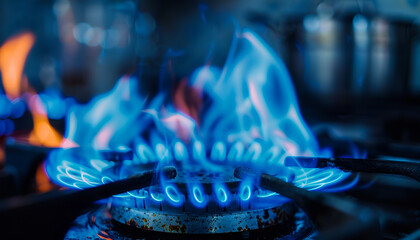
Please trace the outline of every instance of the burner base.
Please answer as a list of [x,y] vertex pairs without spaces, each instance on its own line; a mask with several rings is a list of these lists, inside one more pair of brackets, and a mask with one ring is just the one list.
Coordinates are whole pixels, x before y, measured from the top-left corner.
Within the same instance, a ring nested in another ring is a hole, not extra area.
[[265,240],[278,239],[282,240],[289,239],[314,239],[309,236],[313,236],[316,232],[312,224],[306,215],[299,208],[291,221],[286,221],[282,224],[271,227],[264,228],[260,230],[254,230],[241,232],[218,234],[182,234],[159,232],[139,229],[131,227],[125,224],[122,224],[112,219],[108,208],[103,205],[77,218],[72,227],[67,233],[64,239],[68,240],[85,239],[100,239],[129,240],[134,239],[157,240],[177,240],[182,239],[186,240],[199,239],[205,240],[226,239],[244,239],[248,240],[253,239],[267,239]]
[[202,234],[209,234],[230,233],[261,229],[291,222],[294,222],[294,216],[297,210],[293,203],[287,202],[280,206],[264,209],[258,209],[243,211],[221,213],[213,214],[209,213],[205,214],[177,213],[173,213],[154,211],[150,211],[120,206],[112,206],[110,212],[114,220],[120,223],[128,225],[136,228],[158,232],[175,233]]

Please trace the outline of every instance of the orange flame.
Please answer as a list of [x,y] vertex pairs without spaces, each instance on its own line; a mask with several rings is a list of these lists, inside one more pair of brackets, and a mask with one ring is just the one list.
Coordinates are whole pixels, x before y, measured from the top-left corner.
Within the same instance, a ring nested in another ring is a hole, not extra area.
[[36,178],[37,190],[42,193],[50,191],[54,189],[57,189],[58,187],[52,184],[47,175],[45,171],[45,163],[43,163],[37,167],[36,171],[35,180]]
[[112,240],[113,239],[109,237],[108,233],[104,232],[106,231],[101,230],[98,234],[97,232],[97,236],[102,239],[108,240]]
[[26,32],[11,38],[2,45],[0,49],[0,66],[2,77],[3,85],[6,93],[10,98],[14,99],[20,96],[21,90],[22,74],[25,62],[28,55],[35,41],[35,38],[33,34],[28,32]]
[[199,112],[202,106],[202,100],[198,90],[188,86],[188,79],[183,79],[179,84],[174,93],[173,100],[175,107],[182,112],[186,114],[192,118],[196,121],[197,125],[200,125]]
[[30,93],[25,98],[33,117],[34,127],[28,138],[29,143],[36,145],[40,145],[50,147],[71,147],[76,145],[67,140],[50,125],[44,106],[35,91],[31,88],[25,75],[23,75],[23,69],[28,55],[35,42],[35,38],[33,34],[29,32],[24,32],[7,40],[0,48],[0,68],[2,76],[3,85],[6,93],[9,98],[14,99],[20,96],[22,92]]
[[60,147],[63,140],[63,136],[54,129],[50,124],[44,107],[38,95],[34,94],[30,98],[28,102],[29,108],[32,114],[34,125],[34,127],[28,139],[31,144],[47,146],[48,147]]

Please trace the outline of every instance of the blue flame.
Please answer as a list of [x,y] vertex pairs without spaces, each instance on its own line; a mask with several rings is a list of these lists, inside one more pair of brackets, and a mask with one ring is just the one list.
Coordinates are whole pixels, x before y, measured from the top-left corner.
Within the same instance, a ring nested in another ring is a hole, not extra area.
[[107,93],[97,96],[87,104],[74,104],[69,108],[69,112],[66,120],[68,124],[66,130],[65,137],[81,146],[100,148],[117,148],[122,145],[129,145],[134,138],[140,134],[145,126],[139,123],[139,118],[144,108],[146,99],[137,93],[138,89],[138,79],[131,77],[124,77],[119,80],[114,88]]
[[151,193],[150,195],[153,200],[159,202],[163,201],[164,199],[164,195],[159,193]]
[[227,189],[225,185],[222,183],[216,183],[213,185],[214,191],[215,196],[216,194],[216,199],[217,199],[220,206],[225,206],[229,205],[230,201],[230,193]]
[[239,197],[242,201],[246,201],[250,200],[252,193],[252,189],[253,183],[252,179],[244,179],[241,183],[239,187],[238,193]]
[[222,142],[216,142],[213,146],[211,153],[211,159],[214,159],[219,161],[223,161],[226,157],[226,147],[224,143]]
[[240,188],[239,193],[240,191],[240,199],[243,201],[248,201],[250,199],[251,195],[251,189],[250,185],[244,185]]
[[[133,160],[122,162],[120,168],[134,175],[139,170],[133,167],[154,164],[157,168],[169,164],[175,164],[189,170],[194,163],[207,171],[219,174],[226,172],[226,166],[247,166],[266,171],[307,190],[330,191],[342,191],[352,187],[357,183],[358,178],[349,179],[350,173],[345,173],[337,169],[307,169],[299,167],[284,167],[284,159],[288,156],[331,156],[330,152],[319,149],[315,138],[304,121],[299,110],[291,79],[283,62],[266,43],[250,30],[236,32],[227,60],[222,68],[206,65],[194,71],[188,80],[189,88],[195,89],[199,96],[206,101],[199,113],[199,119],[194,118],[176,108],[174,103],[165,101],[167,92],[163,91],[156,96],[148,99],[137,92],[139,78],[125,76],[121,78],[112,90],[96,97],[86,105],[74,104],[70,107],[67,120],[66,138],[82,146],[104,149],[132,148],[135,154]],[[233,196],[238,196],[241,201],[249,201],[253,199],[263,199],[279,201],[280,195],[259,189],[255,191],[252,181],[242,181],[235,194],[222,182],[213,183],[212,194],[205,193],[202,185],[192,182],[184,193],[172,182],[164,180],[159,191],[148,189],[121,194],[116,197],[127,197],[151,200],[157,202],[165,201],[174,206],[180,206],[187,198],[198,208],[205,206],[211,199],[215,199],[219,206],[225,207],[235,200]],[[61,185],[73,188],[87,188],[129,176],[115,171],[116,165],[112,162],[96,157],[79,158],[65,150],[57,150],[50,155],[46,165],[46,171],[53,181]],[[197,173],[191,170],[192,175]]]
[[205,194],[202,184],[198,183],[193,183],[195,184],[190,184],[188,188],[190,199],[193,201],[191,201],[196,207],[201,208],[206,206],[208,201],[207,197]]
[[47,89],[47,90],[39,94],[39,96],[40,100],[44,103],[45,109],[49,118],[54,119],[60,119],[64,117],[67,110],[67,105],[61,94],[55,90],[51,89]]
[[168,185],[165,187],[165,191],[166,195],[171,203],[174,205],[178,205],[176,206],[182,205],[183,201],[183,200],[182,196],[174,185]]
[[274,192],[260,190],[257,194],[257,197],[262,198],[266,198],[271,197],[279,194],[276,193]]
[[174,151],[175,159],[179,161],[186,161],[188,158],[188,154],[186,146],[180,141],[177,141],[174,145]]
[[146,164],[149,162],[156,162],[157,160],[157,158],[155,154],[149,146],[150,145],[146,144],[144,140],[137,140],[135,144],[137,146],[135,150],[140,163],[145,164]]
[[[255,34],[248,30],[238,33],[238,38],[224,67],[221,71],[206,67],[201,70],[207,72],[212,71],[212,74],[194,74],[193,77],[210,76],[208,81],[204,85],[201,79],[194,79],[190,81],[205,86],[203,90],[212,98],[213,102],[210,108],[205,111],[200,131],[206,138],[231,142],[238,141],[247,144],[257,137],[281,146],[292,154],[317,152],[317,144],[314,137],[303,120],[298,109],[296,99],[290,77],[283,63],[265,43]],[[214,77],[219,73],[219,77]]]
[[127,192],[130,196],[141,199],[144,199],[148,197],[148,192],[146,190],[142,189],[139,189],[141,190]]

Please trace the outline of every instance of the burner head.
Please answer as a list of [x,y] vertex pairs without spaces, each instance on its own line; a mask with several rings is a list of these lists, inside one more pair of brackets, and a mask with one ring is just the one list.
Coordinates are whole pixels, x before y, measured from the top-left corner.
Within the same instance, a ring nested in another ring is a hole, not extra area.
[[[205,239],[209,240],[214,239],[278,239],[286,236],[295,239],[305,239],[309,235],[314,234],[314,228],[307,216],[299,209],[294,207],[291,202],[286,204],[283,209],[279,211],[279,220],[280,224],[256,230],[240,229],[240,225],[234,232],[230,232],[217,234],[176,234],[174,231],[184,229],[188,230],[187,226],[178,228],[178,223],[169,227],[169,225],[164,227],[172,229],[172,231],[162,232],[147,230],[154,226],[152,221],[163,222],[157,219],[158,214],[147,219],[147,224],[141,218],[138,226],[135,226],[136,222],[134,219],[129,222],[134,226],[119,223],[113,219],[119,210],[112,209],[114,216],[111,215],[109,208],[102,206],[87,213],[81,216],[76,219],[74,225],[66,234],[65,239],[82,239],[89,238],[96,239],[98,236],[105,239],[123,240],[130,239],[137,239],[139,238],[147,240],[167,239],[168,240],[172,239],[176,240],[183,239],[187,240],[191,239]],[[258,218],[263,226],[266,221],[270,221],[265,214]],[[218,230],[219,226],[212,222],[207,222],[210,226],[215,226],[214,230]],[[130,210],[122,214],[129,215]],[[290,212],[295,212],[295,215],[289,215]],[[141,215],[135,215],[134,218]]]
[[232,176],[236,165],[232,163],[225,166],[223,170],[210,172],[199,165],[189,165],[187,170],[179,164],[177,178],[163,182],[159,186],[155,186],[132,193],[133,198],[114,198],[110,210],[114,220],[120,223],[145,230],[151,230],[161,232],[198,234],[225,233],[240,232],[260,229],[274,226],[279,224],[283,224],[291,219],[295,212],[295,208],[284,197],[256,188],[250,180],[242,182]]
[[[121,168],[120,174],[127,176],[139,171],[150,168],[158,168],[166,164],[176,165],[179,174],[175,179],[160,181],[159,186],[153,186],[149,188],[129,193],[134,198],[114,198],[110,211],[115,221],[137,228],[162,232],[199,234],[239,232],[260,229],[284,223],[295,213],[295,208],[289,204],[287,199],[274,193],[265,191],[254,186],[252,179],[241,181],[233,176],[235,167],[244,165],[256,168],[261,168],[260,158],[256,157],[258,149],[257,144],[247,146],[237,143],[232,145],[228,153],[224,144],[216,143],[210,151],[204,151],[205,147],[198,142],[194,143],[188,148],[180,142],[176,142],[168,149],[159,148],[161,153],[157,150],[161,160],[154,163],[149,158],[147,162],[143,157],[143,164],[139,164]],[[280,165],[270,163],[272,169],[276,168],[276,172],[287,180],[293,180],[293,173]],[[142,151],[138,151],[140,156],[147,156],[147,146],[142,146]]]
[[[289,200],[275,193],[258,188],[251,179],[240,180],[233,177],[234,169],[240,165],[270,173],[286,181],[310,190],[325,188],[331,185],[338,189],[350,186],[352,183],[340,187],[335,184],[346,179],[347,174],[335,169],[321,170],[305,170],[301,168],[285,167],[284,160],[287,155],[281,148],[258,141],[245,144],[238,142],[231,144],[218,142],[207,148],[201,141],[193,141],[187,145],[180,141],[175,141],[169,145],[159,143],[152,145],[143,143],[136,146],[133,159],[127,159],[127,150],[121,150],[121,158],[117,152],[113,154],[89,151],[85,154],[82,150],[58,150],[50,155],[45,169],[59,184],[75,188],[86,188],[121,179],[149,170],[171,165],[177,167],[178,175],[175,179],[166,179],[162,176],[157,176],[152,186],[142,189],[128,192],[111,197],[111,212],[115,221],[139,228],[165,232],[218,233],[259,229],[282,223],[281,217],[286,213],[294,213],[285,209]],[[105,160],[105,156],[116,156]],[[179,228],[167,228],[171,225]],[[245,216],[250,217],[245,222]],[[208,224],[214,220],[214,224]]]
[[[240,180],[234,177],[234,169],[239,166],[247,166],[262,169],[262,166],[270,166],[270,170],[275,172],[284,179],[290,181],[294,180],[294,174],[278,162],[272,163],[262,162],[262,157],[255,158],[252,148],[256,149],[255,145],[247,146],[237,143],[231,146],[228,153],[224,144],[216,143],[211,150],[207,152],[202,144],[197,141],[187,148],[182,142],[175,142],[171,148],[156,147],[160,161],[155,161],[151,158],[147,159],[139,157],[142,161],[136,164],[127,162],[121,165],[118,174],[122,178],[150,169],[158,169],[166,165],[174,165],[177,169],[178,175],[174,180],[163,179],[159,176],[159,185],[148,188],[127,193],[133,197],[128,199],[117,195],[112,204],[134,208],[177,213],[220,213],[256,209],[264,209],[276,206],[288,200],[274,193],[265,191],[254,186],[253,179]],[[148,156],[149,146],[143,145],[138,153],[141,156]]]

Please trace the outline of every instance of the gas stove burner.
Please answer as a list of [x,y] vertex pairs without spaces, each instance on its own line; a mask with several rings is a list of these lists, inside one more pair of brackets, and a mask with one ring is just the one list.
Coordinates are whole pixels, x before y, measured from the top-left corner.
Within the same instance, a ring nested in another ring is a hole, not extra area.
[[[257,165],[253,162],[233,161],[221,161],[216,157],[213,149],[213,156],[201,159],[197,158],[197,149],[201,148],[193,145],[188,156],[192,156],[180,161],[179,143],[174,144],[173,151],[164,153],[162,162],[171,159],[173,155],[178,154],[178,160],[174,160],[170,163],[178,168],[178,175],[175,179],[162,181],[160,185],[128,193],[134,198],[114,198],[110,211],[115,221],[137,228],[161,232],[201,234],[237,232],[260,229],[285,223],[294,212],[287,200],[279,195],[256,188],[251,181],[241,181],[233,176],[234,168],[241,165]],[[122,175],[129,175],[147,168],[160,168],[156,165],[148,163],[121,169]],[[293,179],[293,173],[277,170],[287,179]],[[205,160],[209,160],[204,165]]]
[[[62,185],[82,189],[125,178],[152,169],[159,169],[168,165],[177,167],[178,176],[174,179],[165,179],[157,175],[155,184],[149,187],[112,196],[109,211],[114,221],[131,228],[163,233],[221,234],[257,230],[288,224],[296,209],[291,206],[290,200],[276,193],[264,190],[256,186],[252,179],[237,180],[233,173],[236,167],[243,166],[271,173],[287,182],[309,189],[323,189],[331,185],[337,188],[345,188],[355,183],[342,181],[349,175],[335,169],[321,170],[304,170],[300,168],[289,168],[284,166],[283,162],[287,154],[275,146],[256,141],[246,144],[217,142],[207,148],[201,141],[193,141],[187,144],[177,140],[166,146],[162,143],[148,144],[144,141],[134,149],[133,159],[118,156],[118,150],[113,154],[105,156],[114,156],[115,159],[104,159],[104,154],[88,152],[85,158],[80,151],[60,149],[50,155],[46,168],[50,176],[56,174],[54,179]],[[125,148],[121,153],[128,156]],[[344,182],[342,186],[336,185],[340,182]]]
[[201,234],[217,234],[224,233],[241,232],[266,228],[276,226],[281,224],[290,225],[289,221],[291,221],[296,212],[294,205],[289,202],[273,208],[248,210],[218,213],[204,213],[200,214],[188,213],[177,213],[148,211],[144,209],[140,209],[125,207],[111,207],[110,212],[114,219],[119,222],[136,228],[161,232],[176,233]]

